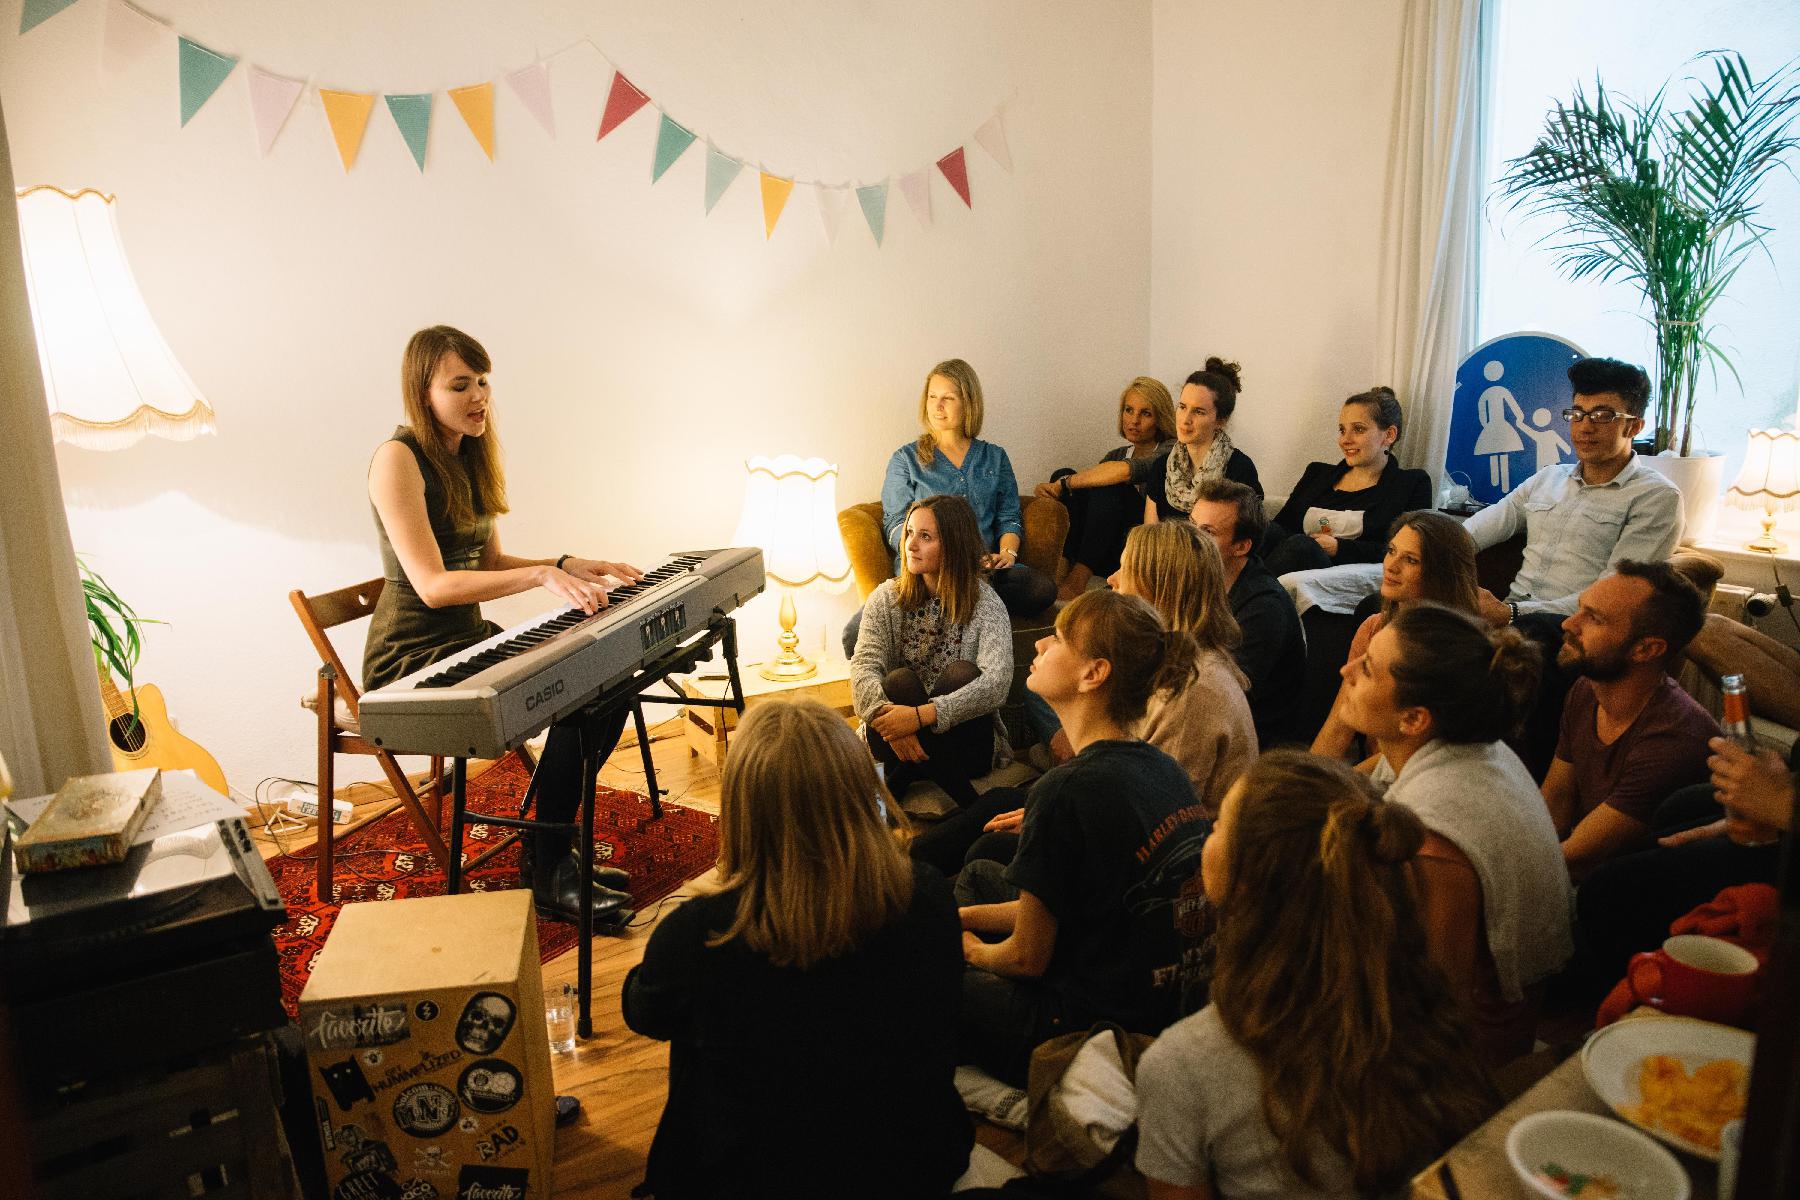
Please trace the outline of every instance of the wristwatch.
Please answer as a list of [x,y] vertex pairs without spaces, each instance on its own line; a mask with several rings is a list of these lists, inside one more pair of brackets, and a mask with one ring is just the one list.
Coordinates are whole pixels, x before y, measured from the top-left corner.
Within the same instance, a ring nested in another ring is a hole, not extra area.
[[558,557],[554,565],[555,569],[562,570],[566,561],[574,555],[570,554],[564,554]]

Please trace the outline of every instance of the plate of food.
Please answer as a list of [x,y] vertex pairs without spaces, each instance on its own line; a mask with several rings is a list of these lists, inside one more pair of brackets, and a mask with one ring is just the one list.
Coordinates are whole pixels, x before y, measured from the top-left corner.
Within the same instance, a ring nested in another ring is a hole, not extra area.
[[1591,1036],[1582,1050],[1583,1073],[1595,1091],[1619,1116],[1678,1149],[1715,1162],[1719,1159],[1721,1130],[1729,1122],[1743,1115],[1755,1038],[1751,1034],[1732,1027],[1681,1017],[1644,1017],[1618,1021]]
[[1521,1181],[1536,1194],[1552,1200],[1689,1200],[1690,1180],[1673,1154],[1635,1129],[1612,1118],[1589,1113],[1553,1110],[1529,1115],[1514,1125],[1506,1140],[1507,1158]]

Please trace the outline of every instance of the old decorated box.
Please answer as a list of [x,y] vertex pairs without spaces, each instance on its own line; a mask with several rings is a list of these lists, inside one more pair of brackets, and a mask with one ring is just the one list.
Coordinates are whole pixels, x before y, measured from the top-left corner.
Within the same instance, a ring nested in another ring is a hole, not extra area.
[[554,1099],[534,915],[528,890],[346,904],[318,956],[300,1001],[299,1022],[308,1053],[315,1120],[322,1140],[333,1200],[547,1200],[551,1193]]

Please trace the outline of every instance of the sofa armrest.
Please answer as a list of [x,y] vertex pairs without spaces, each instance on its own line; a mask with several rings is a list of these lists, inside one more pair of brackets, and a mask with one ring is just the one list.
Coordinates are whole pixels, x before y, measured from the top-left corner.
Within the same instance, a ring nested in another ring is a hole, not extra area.
[[855,576],[859,597],[863,601],[883,582],[893,576],[893,555],[884,538],[881,521],[881,505],[877,502],[851,506],[838,512],[838,525],[845,549]]
[[1021,496],[1021,512],[1024,531],[1019,562],[1037,569],[1055,581],[1069,528],[1069,511],[1060,501],[1036,496]]

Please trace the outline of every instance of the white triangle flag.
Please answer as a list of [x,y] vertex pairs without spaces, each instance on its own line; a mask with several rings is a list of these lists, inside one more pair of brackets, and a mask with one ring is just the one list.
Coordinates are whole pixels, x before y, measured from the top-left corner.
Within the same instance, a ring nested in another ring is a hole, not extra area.
[[550,136],[555,138],[555,124],[548,75],[548,63],[540,61],[514,71],[504,77],[515,94]]
[[165,37],[173,34],[173,30],[126,0],[111,0],[106,9],[103,38],[103,65],[108,74],[122,70],[158,46]]
[[1002,112],[997,110],[977,131],[975,136],[977,141],[983,148],[1003,169],[1010,173],[1012,169],[1012,162],[1004,128]]
[[841,223],[841,219],[849,194],[849,188],[820,184],[814,184],[814,193],[823,229],[828,243],[834,243]]
[[931,222],[930,177],[928,168],[922,168],[900,178],[901,189],[913,214],[922,226],[929,226]]
[[246,78],[248,82],[252,112],[261,154],[266,157],[270,151],[303,89],[302,81],[281,77],[247,64]]

